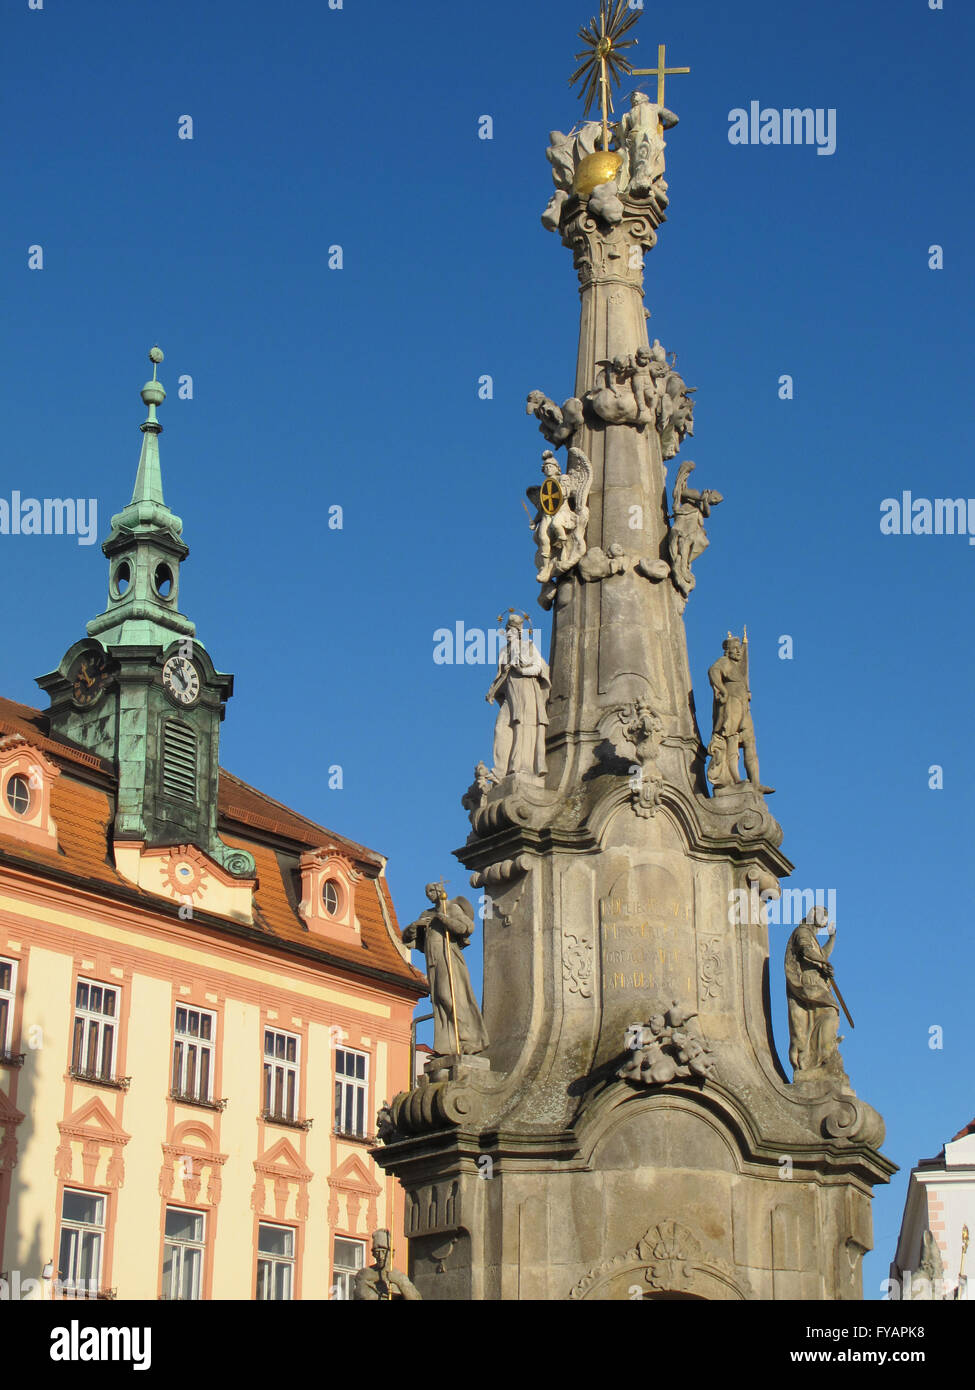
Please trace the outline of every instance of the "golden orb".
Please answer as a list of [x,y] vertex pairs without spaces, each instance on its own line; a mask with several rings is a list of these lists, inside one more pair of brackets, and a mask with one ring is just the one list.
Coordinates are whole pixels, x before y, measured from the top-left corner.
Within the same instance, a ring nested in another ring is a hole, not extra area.
[[598,150],[582,158],[576,172],[573,184],[573,190],[579,197],[587,198],[598,185],[612,181],[616,176],[622,164],[622,157],[619,152]]

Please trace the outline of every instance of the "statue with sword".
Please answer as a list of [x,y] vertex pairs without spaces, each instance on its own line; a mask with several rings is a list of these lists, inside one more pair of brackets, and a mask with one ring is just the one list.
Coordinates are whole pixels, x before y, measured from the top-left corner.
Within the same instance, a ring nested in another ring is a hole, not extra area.
[[[840,1006],[851,1028],[854,1024],[834,977],[833,967],[829,960],[835,944],[836,926],[829,922],[827,908],[815,905],[793,932],[786,947],[785,961],[790,1039],[789,1058],[798,1079],[805,1073],[823,1071],[845,1077],[838,1048],[838,1027]],[[821,946],[816,932],[825,928],[828,939]]]

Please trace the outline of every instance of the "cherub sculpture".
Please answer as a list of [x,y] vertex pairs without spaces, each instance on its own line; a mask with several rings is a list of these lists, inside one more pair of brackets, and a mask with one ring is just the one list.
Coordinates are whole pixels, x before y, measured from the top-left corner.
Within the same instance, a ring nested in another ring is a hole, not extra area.
[[592,466],[586,454],[579,448],[569,448],[567,473],[562,473],[558,460],[549,449],[542,454],[543,484],[527,489],[527,495],[538,511],[531,525],[536,541],[537,580],[546,585],[555,575],[563,575],[572,569],[586,552],[586,530],[589,518],[588,499],[593,477]]

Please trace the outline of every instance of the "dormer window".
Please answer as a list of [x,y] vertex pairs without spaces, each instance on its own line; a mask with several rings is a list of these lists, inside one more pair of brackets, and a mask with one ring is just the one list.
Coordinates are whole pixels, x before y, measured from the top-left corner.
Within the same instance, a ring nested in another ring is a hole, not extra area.
[[299,865],[302,878],[302,896],[299,910],[311,930],[335,940],[358,942],[360,930],[355,917],[355,885],[361,876],[349,859],[332,845],[303,854]]
[[16,816],[25,816],[30,809],[32,797],[28,780],[20,774],[14,774],[8,778],[6,786],[6,798],[9,806]]
[[0,739],[0,837],[8,837],[38,847],[57,849],[57,830],[50,811],[51,788],[60,771],[41,751],[33,746],[21,735],[11,735]]

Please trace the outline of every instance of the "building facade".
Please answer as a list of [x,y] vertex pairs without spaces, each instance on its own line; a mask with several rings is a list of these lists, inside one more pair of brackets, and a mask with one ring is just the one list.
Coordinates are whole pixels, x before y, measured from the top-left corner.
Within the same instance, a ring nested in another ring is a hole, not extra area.
[[219,767],[219,727],[234,679],[218,671],[179,605],[179,569],[188,552],[162,494],[156,410],[165,397],[154,370],[141,395],[148,408],[135,491],[103,547],[110,566],[108,606],[40,684],[51,700],[45,712],[0,698],[0,1263],[8,1297],[91,1296],[139,1299],[343,1299],[377,1225],[402,1231],[402,1194],[369,1158],[377,1110],[409,1077],[411,1015],[426,986],[401,941],[381,856],[304,818]]
[[975,1229],[975,1119],[943,1146],[938,1156],[920,1161],[912,1171],[895,1256],[890,1269],[890,1298],[975,1300],[975,1281],[967,1276],[969,1233]]

